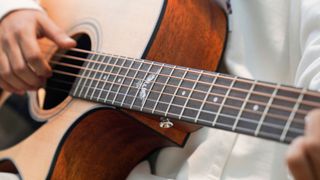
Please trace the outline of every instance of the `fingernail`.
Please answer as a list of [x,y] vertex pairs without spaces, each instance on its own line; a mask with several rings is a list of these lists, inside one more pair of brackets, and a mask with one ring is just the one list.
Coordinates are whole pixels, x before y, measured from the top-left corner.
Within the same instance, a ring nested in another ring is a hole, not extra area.
[[66,41],[75,42],[75,40],[68,36],[65,38]]

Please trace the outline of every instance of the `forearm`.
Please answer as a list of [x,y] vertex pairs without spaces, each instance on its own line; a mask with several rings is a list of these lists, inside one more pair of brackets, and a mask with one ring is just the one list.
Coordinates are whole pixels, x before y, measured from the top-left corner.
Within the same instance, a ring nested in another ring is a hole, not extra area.
[[42,9],[38,3],[38,1],[34,0],[0,0],[0,20],[1,20],[9,13],[16,10],[23,9],[31,9],[38,10],[42,11]]

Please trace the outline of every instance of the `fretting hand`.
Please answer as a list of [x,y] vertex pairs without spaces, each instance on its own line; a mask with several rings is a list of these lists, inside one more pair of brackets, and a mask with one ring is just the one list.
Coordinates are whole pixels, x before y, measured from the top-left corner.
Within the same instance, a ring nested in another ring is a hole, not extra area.
[[319,132],[320,126],[320,110],[319,109],[310,112],[307,116],[306,119],[305,135],[294,140],[292,144],[290,145],[289,150],[287,154],[287,162],[290,170],[292,174],[296,180],[320,180],[320,130]]

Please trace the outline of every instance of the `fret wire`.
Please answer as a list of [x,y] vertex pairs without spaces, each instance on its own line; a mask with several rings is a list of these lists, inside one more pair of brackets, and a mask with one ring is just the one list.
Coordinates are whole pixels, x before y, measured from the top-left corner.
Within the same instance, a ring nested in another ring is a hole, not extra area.
[[[240,120],[251,123],[256,124],[257,122],[249,118],[240,118]],[[281,129],[283,128],[279,126],[274,124],[271,124],[267,122],[264,124],[269,127],[272,127],[277,129],[281,128]],[[295,128],[292,128],[288,130],[291,131],[299,133],[303,133],[303,130]],[[231,118],[235,118],[235,116],[227,114],[220,114],[220,116]],[[216,112],[206,111],[208,110],[203,110],[203,112],[214,115],[218,114]],[[186,116],[182,116],[185,118],[194,119],[193,117]],[[198,110],[197,108],[187,107],[189,109],[194,110]],[[104,100],[104,99],[96,97],[94,98],[97,98],[97,101],[100,102],[99,100]],[[155,111],[159,112],[164,113],[164,111],[156,110]],[[161,102],[161,103],[168,104],[170,103],[165,102]],[[169,112],[168,114],[175,115],[175,114]],[[151,108],[146,108],[145,106],[145,109],[151,110]],[[156,101],[151,99],[150,101],[156,102]],[[201,121],[205,121],[204,119],[200,119]],[[135,106],[139,107],[140,106],[134,105]],[[126,95],[124,94],[120,93],[123,95]],[[125,94],[128,96],[131,96],[129,95]],[[218,124],[219,122],[215,123]],[[126,105],[131,105],[129,104],[128,104]],[[63,91],[62,89],[61,91]],[[178,106],[177,104],[176,106]]]
[[[108,65],[105,65],[105,67],[103,71],[105,72],[107,69],[109,64],[110,64],[112,57],[111,56],[107,56],[109,57],[106,64]],[[107,81],[103,81],[102,79],[103,85],[102,86],[102,90],[103,90],[106,85]],[[106,77],[105,73],[102,73],[101,78],[104,79],[105,75]],[[103,91],[100,91],[99,95],[98,96],[100,99]],[[107,76],[105,79],[107,80]],[[107,57],[106,55],[105,57]]]
[[[64,57],[69,57],[67,58],[72,59],[84,61],[89,61],[89,59],[74,57],[76,56],[71,56],[63,54],[59,54],[57,53],[53,55],[55,56]],[[301,91],[297,89],[299,88],[289,87],[287,87],[283,86],[279,88],[282,90],[286,90],[291,92],[295,92],[299,93]],[[260,85],[266,87],[274,88],[274,85],[270,85],[266,83],[262,83],[258,82],[257,85]],[[77,51],[84,52],[89,52],[93,54],[97,54],[97,53],[90,51],[83,50],[81,49],[73,48],[70,50],[74,49]],[[307,95],[313,95],[319,97],[319,94],[314,92],[309,91]],[[245,79],[239,79],[239,81],[249,83],[251,83],[251,80]],[[219,76],[222,78],[231,80],[234,77],[223,76]],[[214,74],[209,72],[205,72],[206,75],[216,75]],[[105,53],[111,56],[116,56],[116,55]],[[196,71],[191,69],[190,72],[196,72]],[[177,67],[177,69],[183,69],[178,67]],[[168,64],[167,67],[169,67]],[[279,95],[278,97],[280,97]]]
[[[269,114],[268,116],[280,119],[286,120],[288,119],[283,119],[282,117],[277,115]],[[229,108],[233,109],[238,110],[236,107],[228,105],[224,105],[225,109],[226,107]],[[261,113],[249,110],[250,109],[245,109],[244,111],[250,112],[252,113],[261,114]],[[221,105],[217,103],[213,103],[209,102],[208,103],[213,105],[215,106],[219,106]],[[172,95],[170,94],[163,92],[163,94]],[[180,97],[182,98],[183,96],[176,95],[178,96],[176,97]],[[192,100],[198,101],[200,100],[194,99]],[[298,123],[301,121],[294,121]],[[155,92],[160,92],[158,91],[152,91]],[[61,81],[59,80],[54,80],[57,81]],[[61,82],[65,83],[64,81]],[[128,92],[124,93],[127,94],[127,93]],[[122,105],[123,104],[119,105],[122,106]],[[132,87],[135,88],[137,87]],[[101,90],[104,91],[106,90]],[[299,120],[301,119],[296,119]]]
[[[135,102],[137,97],[139,93],[142,89],[141,90],[142,86],[141,84],[140,88],[138,88],[131,105],[130,108],[131,109],[133,107],[134,103]],[[145,81],[148,74],[148,71],[150,71],[152,66],[153,66],[154,61],[153,63],[152,61],[152,63],[149,67],[147,71],[145,71],[146,73],[141,81],[143,82],[141,82],[143,85],[144,80]],[[140,69],[142,66],[139,68]],[[144,62],[143,63],[144,65]]]
[[[97,62],[99,60],[100,56],[98,54],[97,57],[96,56],[95,61],[91,67],[94,69],[95,69],[95,67],[98,63],[99,65],[98,66],[101,64]],[[88,75],[87,76],[91,77],[92,74],[96,74],[97,72],[90,71]],[[89,84],[89,86],[90,88],[94,80],[92,80],[88,82]],[[89,89],[86,90],[88,91],[86,91],[84,96],[86,97],[89,91]],[[94,76],[93,77],[95,80]]]
[[[249,118],[240,118],[241,121],[244,121],[256,124],[257,122]],[[268,125],[266,126],[277,128],[281,128],[280,126],[273,124],[267,123],[264,125]],[[231,118],[235,118],[235,116],[226,114],[220,114],[221,116]],[[205,110],[203,110],[203,112],[214,115],[217,115],[217,113]],[[288,131],[301,132],[300,129],[293,128]],[[166,112],[159,110],[155,110],[156,112],[160,113],[160,115]],[[193,119],[194,119],[194,117],[188,116],[183,116],[184,118]],[[187,107],[186,108],[193,110],[198,110],[197,108]],[[169,112],[168,114],[172,115],[176,115],[177,114],[171,113]],[[170,104],[167,102],[161,102],[165,104]],[[145,109],[151,110],[151,108],[149,108],[145,107]],[[207,121],[204,119],[199,119],[202,121]],[[154,100],[149,100],[154,102],[156,101]],[[135,105],[134,106],[138,107],[140,106]],[[215,123],[217,124],[220,122]]]
[[227,95],[228,97],[231,90],[234,85],[236,80],[237,80],[237,77],[235,77],[232,81],[224,97],[221,105],[218,110],[217,115],[216,115],[214,120],[212,124],[212,126],[215,126],[219,116],[220,116],[220,114],[222,110],[227,99]]
[[[277,115],[269,114],[268,116],[280,119],[287,120],[287,118],[282,118],[281,116]],[[72,75],[69,75],[73,73],[67,73],[62,71],[54,70],[54,72],[55,72],[71,76]],[[244,99],[233,97],[229,97],[229,99],[234,99],[242,101]],[[247,110],[245,110],[245,111],[257,114],[259,114],[258,112],[252,111],[249,109]],[[224,106],[226,107],[230,107],[228,108],[236,109],[236,110],[238,109],[232,106],[226,105]],[[249,102],[253,104],[254,103],[261,105],[262,104],[256,101],[251,101],[253,102]],[[217,94],[216,95],[216,96],[223,97],[225,96]],[[194,99],[192,100],[198,101],[200,100]],[[215,105],[215,103],[212,103],[208,102],[211,104]],[[295,122],[300,123],[299,121],[295,121]],[[157,83],[160,84],[164,84],[162,83]],[[88,78],[90,77],[86,77],[84,78]],[[270,106],[273,107],[273,105]],[[81,77],[83,76],[78,76]],[[157,92],[159,91],[154,91]],[[169,84],[168,86],[170,86]],[[274,107],[276,107],[275,105]]]
[[274,98],[278,92],[280,85],[279,83],[278,83],[272,94],[272,95],[267,104],[261,117],[259,121],[259,123],[256,130],[254,135],[257,136],[259,133],[262,125],[267,114],[267,112],[268,112],[270,108],[272,103],[273,103]]
[[[110,77],[110,75],[115,75],[113,74],[112,73],[113,71],[115,66],[112,66],[111,62],[112,58],[114,58],[113,56],[110,60],[110,62],[109,62],[111,67],[110,72],[110,74],[107,75],[107,77],[104,77],[105,81],[104,85],[102,89],[104,89],[107,84],[107,82],[110,83],[109,79]],[[107,101],[107,95],[111,92],[106,91],[109,93],[104,97],[104,103],[108,102]],[[116,64],[119,58],[120,57],[116,57],[116,59],[114,63],[115,64]]]
[[[116,74],[112,82],[109,87],[109,91],[110,90],[107,95],[105,99],[107,100],[109,97],[111,91],[120,73],[123,66],[127,60],[128,59],[124,58],[123,61],[120,66],[117,73]],[[117,59],[114,64],[116,65],[121,57],[117,58]]]
[[[162,95],[165,88],[168,84],[169,79],[170,80],[169,76],[166,80],[166,82],[165,82],[163,87],[162,88],[160,93],[158,97],[155,105],[152,111],[153,114],[155,110],[158,105],[158,103]],[[170,75],[171,77],[173,73],[176,66],[173,66],[173,68],[171,67]]]
[[127,70],[121,82],[121,84],[120,84],[115,96],[113,100],[112,99],[112,103],[113,105],[115,101],[119,94],[120,89],[121,89],[126,78],[128,74],[134,63],[134,61],[131,61],[131,65],[130,63],[129,68],[127,68]]
[[304,89],[303,87],[302,91],[299,96],[298,99],[295,104],[293,108],[293,110],[290,114],[288,121],[287,121],[283,131],[282,132],[280,139],[281,143],[282,142],[284,141],[289,128],[290,128],[290,124],[291,125],[297,110],[299,107],[302,100],[303,100],[304,94],[306,91],[305,87]]
[[196,123],[198,119],[200,115],[200,114],[203,110],[203,108],[205,104],[208,100],[209,95],[211,92],[214,84],[216,83],[217,77],[214,77],[212,82],[209,88],[208,92],[207,92],[203,102],[202,103],[200,108],[195,119],[195,121]]
[[[93,96],[95,93],[96,89],[98,86],[100,82],[97,82],[95,87],[90,98],[90,100],[92,100]],[[104,73],[100,73],[100,77],[98,79],[102,80],[103,74]],[[106,61],[105,60],[107,56],[104,56],[102,60],[102,61]],[[98,68],[99,70],[102,64],[100,64]],[[97,73],[98,72],[96,72],[95,77]]]
[[[136,78],[137,75],[139,71],[135,71],[133,78],[131,78],[131,80],[130,85],[129,85],[127,90],[126,93],[127,95],[132,87],[133,83]],[[134,61],[136,62],[140,62],[140,64],[138,68],[136,69],[140,69],[142,66],[144,62],[142,61]],[[121,103],[121,106],[123,106],[124,102],[126,98],[126,96]],[[131,110],[131,107],[130,108]]]
[[[279,109],[290,111],[292,110],[285,107],[277,105],[273,105],[273,107],[275,107]],[[255,94],[267,97],[270,97],[264,93],[254,92],[251,94]],[[258,101],[255,101],[249,100],[250,102],[255,103],[258,105],[266,105]],[[307,114],[308,112],[304,110],[299,110],[296,112],[303,114]],[[51,62],[49,63],[58,64],[64,64],[71,67],[75,67],[76,66],[66,64],[64,63],[59,63]],[[238,88],[233,88],[233,90],[234,90],[242,92],[247,92],[243,90]],[[229,97],[236,100],[242,100],[241,98],[233,97]],[[226,86],[222,85],[216,85],[217,87],[221,87],[226,89]],[[285,97],[281,98],[283,96],[278,96],[275,98],[281,99],[285,99]],[[203,93],[207,93],[206,92],[195,90],[195,91]],[[168,75],[164,75],[160,74],[160,76],[166,76]],[[221,95],[216,95],[222,97],[224,97]],[[205,83],[203,82],[198,82],[201,83]],[[213,77],[215,77],[214,74]],[[187,78],[186,80],[188,80]],[[98,79],[97,81],[99,81]],[[320,107],[320,104],[319,105]]]
[[163,63],[160,67],[160,69],[156,72],[156,76],[151,86],[150,85],[150,89],[147,94],[145,99],[143,101],[142,105],[140,109],[140,111],[142,111],[144,107],[147,100],[148,99],[153,87],[154,87],[155,84],[159,76],[159,75],[161,72],[163,68]]
[[189,69],[190,68],[186,68],[186,69],[184,72],[183,76],[182,76],[176,89],[175,90],[175,91],[171,99],[166,111],[164,116],[166,117],[169,111],[175,96],[176,96],[180,86],[181,86],[182,83],[184,78],[185,78],[185,77],[187,73],[187,71],[185,71]]
[[193,85],[192,89],[190,91],[186,101],[185,102],[182,110],[179,116],[179,118],[180,120],[185,110],[185,108],[187,105],[189,101],[191,96],[193,93],[195,88],[198,83],[198,82],[201,77],[203,73],[203,69],[202,71],[201,69],[200,74],[198,74],[198,76],[194,84]]
[[[81,83],[83,79],[81,78],[79,78],[79,80],[75,89],[74,94],[74,95],[79,94],[77,95],[81,96],[81,92],[83,87],[80,87],[80,92],[78,92],[79,88],[79,86]],[[85,68],[82,73],[83,74],[85,75],[87,71],[91,70],[89,69],[91,62],[90,62],[86,64]],[[88,58],[90,59],[94,57],[94,56],[93,55]],[[88,79],[83,80],[85,81]]]
[[232,130],[235,130],[238,124],[239,119],[241,116],[243,112],[243,110],[247,104],[247,102],[249,99],[251,95],[251,94],[253,91],[255,87],[257,81],[256,79],[252,85],[251,83],[251,87],[248,93],[247,94],[247,95],[243,103],[242,104],[241,109],[240,109],[238,114],[235,120],[235,122],[233,126]]
[[[100,69],[100,68],[102,64],[103,63],[99,63],[99,60],[101,56],[99,54],[96,59],[97,63],[98,63],[98,67],[96,68],[95,68],[96,64],[92,67],[95,69],[99,69]],[[93,78],[96,79],[96,74],[97,76],[98,71],[94,71],[96,72],[93,72]],[[88,88],[84,96],[86,97],[87,96],[89,91],[91,90],[89,89]],[[91,87],[94,81],[92,80],[90,83],[89,87]],[[93,94],[95,90],[94,88],[92,94]],[[92,72],[89,74],[89,78],[90,76]],[[93,100],[91,98],[88,99]],[[98,85],[98,82],[97,83]],[[91,96],[92,98],[92,95]]]

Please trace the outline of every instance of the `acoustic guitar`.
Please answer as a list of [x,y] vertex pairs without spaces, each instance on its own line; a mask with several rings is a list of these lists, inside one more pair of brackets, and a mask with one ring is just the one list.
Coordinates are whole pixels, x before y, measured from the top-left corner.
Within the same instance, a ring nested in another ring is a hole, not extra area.
[[0,99],[1,105],[0,118],[2,123],[8,115],[16,115],[18,120],[26,123],[29,130],[22,134],[10,133],[14,140],[0,142],[0,172],[10,172],[19,174],[22,179],[29,180],[56,179],[125,179],[129,173],[139,162],[158,149],[167,146],[183,146],[190,132],[194,131],[201,126],[206,126],[272,140],[287,144],[304,133],[304,116],[312,109],[320,107],[320,94],[315,91],[243,78],[226,74],[216,73],[225,45],[227,34],[227,17],[223,9],[213,0],[86,0],[78,1],[46,0],[41,4],[55,22],[77,40],[78,46],[67,51],[58,49],[47,40],[41,40],[42,49],[53,68],[53,76],[48,80],[45,88],[22,97],[3,92]]

